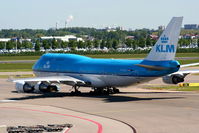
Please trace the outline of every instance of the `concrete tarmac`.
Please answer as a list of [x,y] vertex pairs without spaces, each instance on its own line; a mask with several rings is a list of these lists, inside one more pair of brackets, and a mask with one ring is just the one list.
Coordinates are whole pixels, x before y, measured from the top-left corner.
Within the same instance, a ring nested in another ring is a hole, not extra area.
[[[91,96],[87,93],[91,90],[88,88],[82,88],[83,94],[79,96],[72,96],[69,94],[71,87],[69,86],[61,85],[62,89],[60,93],[40,94],[32,94],[16,93],[14,84],[6,81],[6,79],[0,79],[1,86],[0,91],[0,125],[6,125],[10,126],[17,125],[53,124],[70,123],[74,125],[68,133],[91,133],[95,132],[112,133],[134,133],[132,132],[143,133],[198,133],[199,121],[199,92],[183,92],[173,91],[157,90],[145,89],[145,86],[158,84],[159,85],[166,85],[159,79],[144,84],[125,88],[120,88],[121,93],[107,96],[108,95],[100,96]],[[199,82],[199,75],[191,75],[187,77],[186,81],[193,82]]]

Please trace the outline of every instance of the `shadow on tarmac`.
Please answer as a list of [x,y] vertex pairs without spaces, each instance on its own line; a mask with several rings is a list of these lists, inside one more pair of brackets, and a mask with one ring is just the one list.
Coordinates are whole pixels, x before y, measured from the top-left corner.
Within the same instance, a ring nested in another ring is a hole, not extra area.
[[[70,93],[60,92],[55,92],[57,93],[52,93],[36,94],[35,93],[31,94],[31,93],[23,97],[12,98],[6,99],[9,100],[19,100],[17,101],[26,100],[36,99],[47,98],[53,98],[70,97],[81,97],[96,98],[100,98],[105,102],[121,102],[138,101],[154,100],[171,99],[181,99],[185,97],[182,97],[151,97],[143,98],[127,96],[117,95],[112,94],[108,95],[95,95],[88,93],[82,93],[78,95],[71,95]],[[138,94],[137,92],[123,92],[120,94]],[[153,93],[155,92],[139,92],[139,94],[144,94]],[[12,93],[16,93],[18,92],[14,92]]]

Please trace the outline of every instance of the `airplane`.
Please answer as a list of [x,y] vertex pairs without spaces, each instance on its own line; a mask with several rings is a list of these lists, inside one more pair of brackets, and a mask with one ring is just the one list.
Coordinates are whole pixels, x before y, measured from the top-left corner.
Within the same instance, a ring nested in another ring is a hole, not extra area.
[[12,81],[16,83],[16,90],[19,92],[31,93],[36,92],[42,92],[40,93],[60,91],[59,84],[64,84],[72,86],[75,94],[81,93],[79,90],[80,87],[90,87],[94,90],[92,92],[96,94],[107,93],[117,93],[120,91],[115,87],[123,87],[141,83],[150,81],[160,77],[162,77],[164,82],[170,84],[176,84],[184,81],[184,79],[188,74],[193,73],[199,73],[199,70],[191,70],[181,71],[180,69],[184,67],[199,65],[199,63],[188,64],[184,65],[180,65],[180,63],[174,59],[176,53],[177,45],[182,23],[183,17],[173,17],[168,25],[161,35],[160,37],[146,58],[142,60],[112,59],[97,59],[79,55],[73,54],[48,53],[41,56],[39,60],[35,63],[33,67],[33,71],[36,76],[31,78],[13,79]]

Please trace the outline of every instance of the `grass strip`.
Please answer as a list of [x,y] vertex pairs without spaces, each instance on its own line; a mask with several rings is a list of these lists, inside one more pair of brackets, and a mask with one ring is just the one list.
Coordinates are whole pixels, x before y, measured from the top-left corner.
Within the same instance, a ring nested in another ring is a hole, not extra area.
[[157,87],[152,86],[150,87],[146,87],[149,89],[163,90],[167,90],[180,91],[199,91],[199,86],[186,86],[182,87],[176,86],[163,86],[159,87],[161,86]]
[[[32,71],[32,66],[35,64],[33,63],[1,63],[0,66],[0,72],[11,72],[26,71]],[[199,62],[199,59],[194,59],[190,60],[179,60],[180,64],[187,64]]]
[[[122,59],[129,58],[127,59],[134,58],[144,58],[149,54],[99,54],[93,55],[87,54],[89,55],[85,55],[93,58],[124,58]],[[36,60],[40,58],[40,56],[5,56],[1,55],[0,57],[0,61],[18,60]],[[199,57],[199,53],[178,53],[177,52],[176,57]]]
[[23,74],[21,75],[0,75],[0,79],[4,79],[13,78],[25,78],[34,77],[34,75],[32,74]]
[[0,64],[0,72],[9,72],[24,71],[32,71],[32,67],[34,63],[4,63]]

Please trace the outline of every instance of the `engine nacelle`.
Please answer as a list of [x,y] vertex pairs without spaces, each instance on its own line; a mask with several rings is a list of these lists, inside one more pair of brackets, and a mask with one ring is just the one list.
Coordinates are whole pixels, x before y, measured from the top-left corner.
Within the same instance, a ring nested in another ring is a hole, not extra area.
[[34,86],[35,90],[35,92],[41,92],[45,93],[50,92],[56,92],[60,90],[59,86],[58,86],[54,84],[49,84],[41,82],[38,83]]
[[17,91],[17,92],[21,92],[30,93],[34,92],[34,86],[33,86],[30,84],[23,82],[17,82],[15,85],[15,87]]
[[58,86],[54,84],[47,84],[40,82],[39,82],[36,84],[32,85],[28,83],[22,82],[16,82],[15,87],[17,91],[17,92],[26,93],[31,93],[35,92],[36,93],[41,92],[45,93],[50,92],[56,92],[60,90],[59,86]]
[[164,83],[171,84],[177,84],[181,82],[185,82],[184,81],[185,76],[180,74],[173,74],[165,76],[162,78]]
[[16,82],[15,87],[18,93],[19,92],[24,92],[23,87],[23,85],[26,83],[22,82]]

